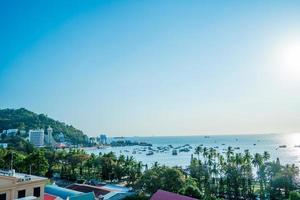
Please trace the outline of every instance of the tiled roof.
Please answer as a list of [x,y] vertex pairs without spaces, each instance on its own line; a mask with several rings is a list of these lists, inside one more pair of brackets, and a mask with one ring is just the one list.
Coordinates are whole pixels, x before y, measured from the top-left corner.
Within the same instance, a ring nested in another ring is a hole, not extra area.
[[197,199],[181,195],[174,193],[169,192],[161,190],[159,190],[155,193],[154,193],[150,200],[197,200]]

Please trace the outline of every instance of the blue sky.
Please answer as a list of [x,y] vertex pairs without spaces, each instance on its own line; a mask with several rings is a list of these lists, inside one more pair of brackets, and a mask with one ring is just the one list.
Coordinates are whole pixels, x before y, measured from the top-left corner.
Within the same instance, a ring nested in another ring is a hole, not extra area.
[[55,1],[32,1],[1,1],[0,10],[0,108],[15,108],[24,107],[38,113],[45,113],[51,117],[73,125],[91,136],[104,132],[113,135],[177,135],[266,133],[275,132],[286,133],[300,131],[300,81],[300,64],[298,48],[295,44],[300,44],[300,1],[131,1]]

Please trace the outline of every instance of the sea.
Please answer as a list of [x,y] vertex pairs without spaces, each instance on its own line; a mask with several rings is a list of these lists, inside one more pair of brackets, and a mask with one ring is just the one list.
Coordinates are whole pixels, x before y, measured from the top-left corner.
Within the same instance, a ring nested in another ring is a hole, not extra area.
[[[271,156],[271,160],[276,160],[276,157],[280,159],[281,164],[295,164],[300,168],[300,133],[293,133],[291,134],[264,134],[242,135],[231,135],[189,136],[169,136],[155,137],[157,136],[149,137],[126,137],[122,140],[127,140],[140,142],[144,142],[152,144],[152,149],[156,149],[159,147],[165,147],[170,145],[177,149],[184,148],[183,145],[191,146],[189,152],[180,152],[176,155],[172,155],[172,148],[165,151],[157,151],[152,154],[154,155],[146,155],[151,151],[146,147],[136,146],[114,147],[108,147],[101,149],[93,148],[85,149],[88,153],[92,153],[96,154],[113,152],[118,156],[122,154],[126,156],[133,156],[137,161],[141,161],[151,167],[157,161],[160,165],[173,166],[179,166],[186,168],[190,163],[191,157],[194,152],[195,147],[199,145],[203,145],[203,147],[214,148],[220,153],[224,153],[229,146],[233,147],[235,152],[244,152],[247,148],[252,154],[257,153],[262,153],[267,150]],[[120,138],[108,138],[109,142],[115,140],[120,140]]]

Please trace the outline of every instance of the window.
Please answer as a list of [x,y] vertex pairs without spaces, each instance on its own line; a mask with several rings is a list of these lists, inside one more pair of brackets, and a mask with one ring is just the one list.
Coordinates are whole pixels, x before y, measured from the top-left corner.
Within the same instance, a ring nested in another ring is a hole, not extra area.
[[1,195],[0,193],[0,200],[6,200],[6,193],[2,193]]
[[25,197],[26,191],[27,190],[21,190],[19,191],[18,192],[18,198],[22,198]]
[[34,189],[33,196],[38,197],[40,197],[40,187],[35,187]]

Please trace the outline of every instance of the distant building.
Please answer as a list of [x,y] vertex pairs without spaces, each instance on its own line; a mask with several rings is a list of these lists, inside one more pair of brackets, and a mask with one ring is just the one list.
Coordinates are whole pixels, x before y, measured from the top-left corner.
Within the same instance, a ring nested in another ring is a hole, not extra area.
[[65,137],[63,133],[61,131],[58,135],[59,142],[65,142]]
[[25,198],[30,199],[37,199],[41,200],[44,199],[44,186],[47,180],[47,178],[29,175],[25,174],[17,173],[13,170],[8,171],[4,171],[0,170],[0,199],[6,200],[15,199]]
[[20,130],[19,132],[21,136],[27,135],[26,134],[26,130]]
[[103,144],[107,144],[107,136],[105,134],[101,134],[99,137],[100,143]]
[[52,145],[53,141],[52,132],[53,134],[53,129],[49,126],[47,129],[47,136],[45,138],[46,143],[50,145]]
[[17,132],[18,134],[18,129],[10,129],[6,130],[3,130],[2,134],[6,135],[7,136],[12,137],[16,136]]
[[34,146],[39,147],[44,146],[44,130],[42,129],[37,129],[35,130],[30,130],[29,133],[29,138],[30,144],[31,142]]
[[8,147],[8,144],[6,143],[0,143],[0,148],[4,148],[4,149]]

